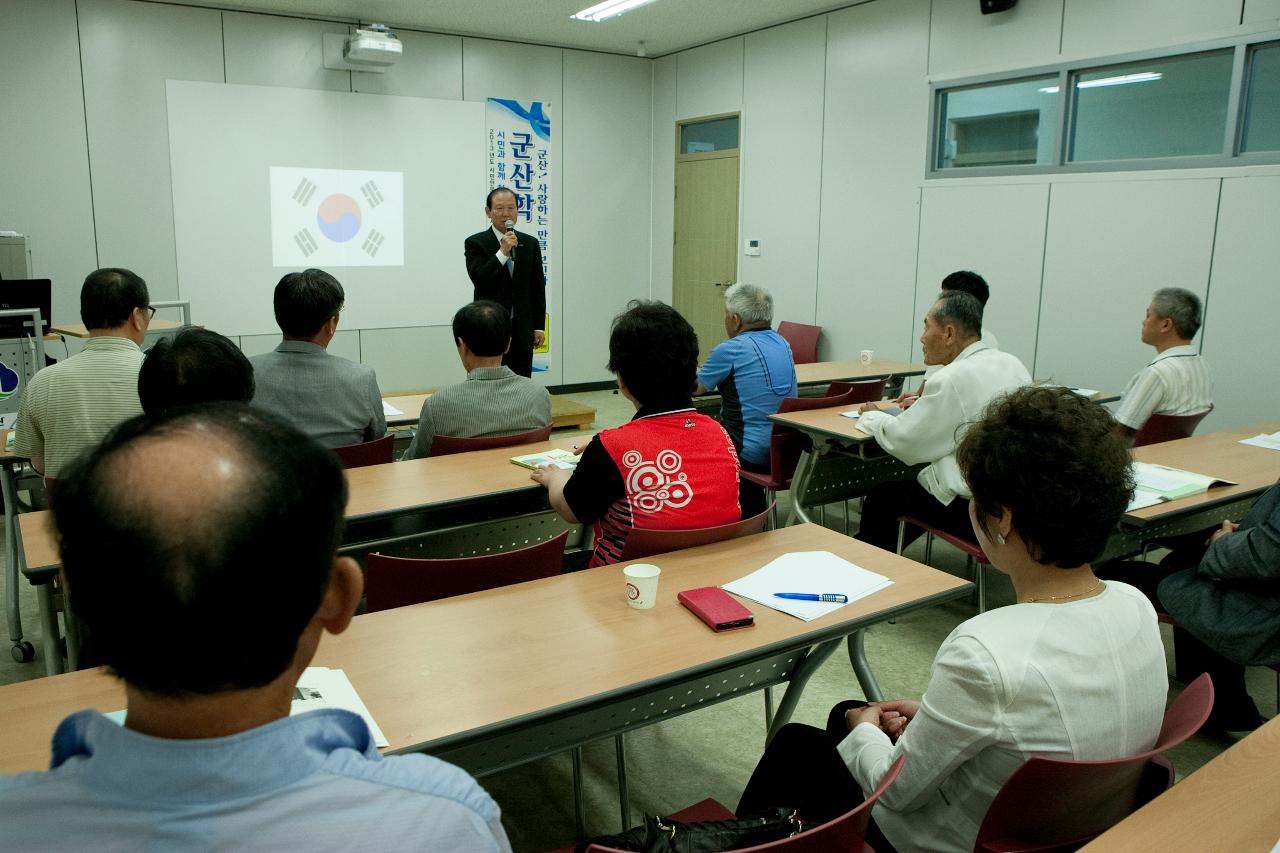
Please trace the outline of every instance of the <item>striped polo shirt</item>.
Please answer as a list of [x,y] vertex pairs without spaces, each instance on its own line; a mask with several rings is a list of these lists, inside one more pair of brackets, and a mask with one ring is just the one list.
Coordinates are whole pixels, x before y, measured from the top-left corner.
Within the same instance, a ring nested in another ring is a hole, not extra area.
[[145,357],[136,343],[126,338],[113,336],[99,336],[89,338],[82,351],[68,359],[39,370],[23,391],[16,428],[14,455],[26,457],[43,457],[45,477],[57,478],[62,468],[87,448],[97,443],[117,424],[142,412],[137,389],[138,373]]
[[1206,361],[1191,344],[1167,348],[1162,352],[1131,380],[1124,392],[1119,406],[1114,415],[1117,422],[1138,431],[1152,414],[1185,415],[1197,414],[1208,410],[1212,403],[1213,385],[1212,374]]

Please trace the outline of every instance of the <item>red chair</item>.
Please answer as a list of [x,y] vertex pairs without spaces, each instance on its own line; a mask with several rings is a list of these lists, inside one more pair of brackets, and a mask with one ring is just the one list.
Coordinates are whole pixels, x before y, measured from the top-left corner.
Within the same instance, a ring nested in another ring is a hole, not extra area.
[[786,340],[791,347],[794,364],[805,364],[817,362],[817,345],[822,330],[821,326],[796,323],[788,321],[781,321],[777,327],[778,334]]
[[486,449],[519,445],[548,440],[553,426],[548,426],[522,432],[503,435],[465,438],[440,435],[435,435],[432,439],[429,456],[433,457]]
[[886,384],[891,377],[883,377],[878,379],[873,379],[854,382],[836,381],[831,382],[825,396],[830,397],[838,397],[849,394],[848,402],[853,403],[871,402],[883,399]]
[[771,504],[764,512],[752,517],[720,526],[683,530],[669,530],[634,528],[628,535],[619,562],[640,559],[648,556],[747,536],[762,532],[773,509]]
[[963,538],[937,528],[921,520],[911,516],[898,516],[899,530],[897,553],[901,555],[904,549],[905,526],[909,524],[922,529],[926,536],[924,563],[929,566],[931,559],[933,537],[938,537],[966,554],[966,568],[972,576],[976,587],[978,613],[986,612],[986,595],[985,568],[990,565],[990,561],[976,541]]
[[1005,782],[986,813],[975,843],[975,853],[1074,851],[1171,787],[1174,777],[1173,766],[1159,755],[1189,738],[1206,722],[1213,704],[1213,686],[1206,673],[1188,685],[1167,710],[1158,740],[1153,748],[1138,755],[1113,760],[1079,761],[1032,757]]
[[1190,437],[1203,419],[1214,410],[1211,404],[1209,409],[1199,414],[1185,415],[1152,414],[1134,436],[1133,446],[1136,447]]
[[380,438],[359,444],[333,448],[344,468],[349,469],[387,463],[394,461],[394,446],[395,436],[390,433]]
[[569,534],[567,530],[553,538],[521,549],[473,557],[438,559],[403,558],[371,553],[366,557],[365,572],[367,612],[372,612],[455,596],[558,575],[561,569],[565,544]]
[[[830,853],[834,851],[865,851],[864,837],[874,803],[896,779],[907,757],[902,755],[890,768],[877,787],[863,802],[850,811],[828,822],[790,837],[759,845],[739,849],[756,853],[771,851],[786,851],[790,853]],[[707,799],[670,816],[674,820],[686,823],[711,820],[730,820],[735,818],[735,814],[714,799]],[[617,849],[591,844],[586,849],[586,853],[618,853]]]
[[[789,490],[802,451],[808,450],[812,445],[810,437],[796,430],[774,423],[771,434],[769,474],[759,473],[743,470],[739,477],[766,489],[766,503],[774,505],[776,492]],[[835,396],[783,398],[777,413],[781,413],[846,406],[853,404],[852,394]]]

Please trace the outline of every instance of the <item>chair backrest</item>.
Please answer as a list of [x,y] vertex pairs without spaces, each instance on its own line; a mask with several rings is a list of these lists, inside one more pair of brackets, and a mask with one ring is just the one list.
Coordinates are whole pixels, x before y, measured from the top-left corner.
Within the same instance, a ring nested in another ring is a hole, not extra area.
[[1190,437],[1200,423],[1213,409],[1212,404],[1205,412],[1191,415],[1178,415],[1152,414],[1135,435],[1133,445],[1135,447]]
[[977,837],[974,851],[1038,851],[1074,851],[1167,789],[1174,781],[1173,767],[1159,754],[1186,740],[1205,723],[1213,704],[1213,687],[1206,673],[1187,686],[1167,710],[1155,747],[1143,753],[1120,759],[1093,761],[1077,761],[1032,757],[1006,781],[988,809]]
[[387,463],[394,461],[394,446],[395,436],[390,433],[380,438],[359,444],[333,448],[344,468],[348,469]]
[[[906,759],[904,754],[891,766],[875,790],[852,810],[826,823],[793,836],[764,844],[739,849],[753,853],[773,853],[780,850],[789,853],[830,853],[834,851],[862,851],[864,847],[864,837],[873,806],[887,788],[896,780]],[[616,849],[593,844],[586,847],[587,853],[618,853]]]
[[556,575],[560,573],[566,541],[570,532],[566,530],[550,540],[516,550],[473,557],[438,559],[403,558],[371,553],[366,558],[365,570],[367,611],[372,612],[495,588]]
[[813,363],[817,361],[817,346],[822,327],[815,325],[801,324],[788,321],[781,321],[778,326],[778,334],[786,340],[790,346],[795,364],[802,364]]
[[864,380],[855,382],[835,381],[831,382],[826,393],[826,397],[837,397],[848,394],[850,403],[857,403],[877,401],[884,397],[884,390],[889,377],[883,377],[876,379]]
[[763,531],[768,517],[773,508],[772,503],[765,511],[749,518],[719,526],[684,530],[667,530],[634,528],[629,534],[618,562],[638,559],[655,554],[666,553],[691,547],[752,535]]
[[433,457],[478,450],[532,443],[547,440],[551,434],[552,426],[543,427],[518,433],[503,435],[465,438],[440,435],[433,436],[429,455]]
[[[770,448],[770,475],[777,483],[788,484],[793,476],[801,453],[812,446],[812,439],[806,434],[791,428],[774,424],[771,435]],[[777,413],[782,413],[853,405],[853,392],[842,394],[832,396],[783,398]]]

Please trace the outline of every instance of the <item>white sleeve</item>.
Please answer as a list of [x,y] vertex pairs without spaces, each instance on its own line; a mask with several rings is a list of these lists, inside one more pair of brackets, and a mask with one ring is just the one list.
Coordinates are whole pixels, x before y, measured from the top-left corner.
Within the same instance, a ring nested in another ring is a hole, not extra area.
[[917,712],[895,745],[890,748],[887,736],[871,725],[858,725],[837,748],[862,790],[873,791],[894,761],[903,753],[908,757],[897,780],[884,794],[879,803],[895,811],[908,811],[924,806],[956,768],[994,742],[1001,727],[1002,699],[996,665],[982,643],[968,636],[945,642],[935,659],[928,686]]
[[924,392],[915,403],[896,417],[880,412],[864,414],[859,420],[859,429],[872,435],[885,451],[909,465],[935,462],[953,453],[957,444],[956,431],[960,427],[963,410],[954,388],[946,381],[944,372],[925,383]]
[[1165,395],[1164,383],[1157,371],[1148,367],[1136,375],[1125,390],[1121,402],[1114,415],[1115,420],[1133,430],[1139,430],[1159,407]]

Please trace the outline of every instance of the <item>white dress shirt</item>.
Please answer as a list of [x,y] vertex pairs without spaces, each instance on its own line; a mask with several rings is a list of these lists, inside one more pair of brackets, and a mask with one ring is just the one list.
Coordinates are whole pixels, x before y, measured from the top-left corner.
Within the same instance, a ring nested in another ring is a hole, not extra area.
[[1031,383],[1031,376],[1017,357],[1000,351],[979,340],[969,345],[951,362],[943,367],[925,384],[924,392],[915,403],[896,417],[883,412],[867,412],[859,419],[859,429],[873,436],[885,451],[909,465],[930,463],[917,477],[920,484],[943,504],[949,504],[957,496],[968,498],[971,494],[954,459],[955,450],[966,426],[978,420],[987,405],[993,398]]
[[876,725],[858,724],[837,748],[863,791],[872,791],[899,755],[908,755],[903,770],[873,808],[873,818],[898,851],[971,851],[981,822],[1001,785],[1032,755],[1079,760],[1102,760],[1138,754],[1154,745],[1162,724],[1168,683],[1164,651],[1154,610],[1145,596],[1129,585],[1109,581],[1101,595],[1074,602],[1017,604],[982,613],[957,627],[939,649],[918,711],[894,745]]
[[1141,371],[1133,377],[1126,388],[1114,417],[1120,423],[1134,430],[1140,429],[1152,414],[1189,415],[1204,412],[1212,405],[1213,383],[1212,374],[1206,361],[1192,345],[1183,345],[1169,348],[1160,353]]

